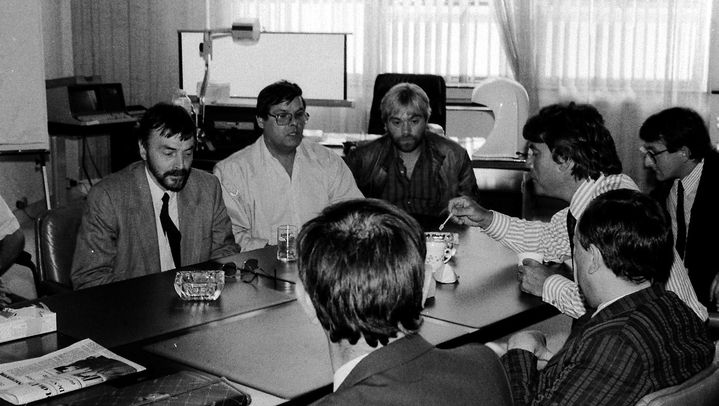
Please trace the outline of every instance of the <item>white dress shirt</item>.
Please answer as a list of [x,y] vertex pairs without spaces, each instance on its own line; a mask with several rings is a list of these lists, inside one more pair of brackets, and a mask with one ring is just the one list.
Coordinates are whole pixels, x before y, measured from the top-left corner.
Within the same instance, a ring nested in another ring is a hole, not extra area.
[[179,231],[179,219],[177,203],[177,193],[172,191],[166,191],[160,188],[154,181],[154,177],[146,166],[146,173],[152,199],[154,211],[161,268],[162,272],[176,268],[167,236],[164,231],[160,219],[160,215],[163,203],[162,198],[165,193],[169,194],[168,208],[168,212],[172,220]]
[[221,182],[225,204],[231,221],[235,240],[244,251],[260,248],[267,244],[276,245],[276,229],[278,225],[291,224],[300,227],[309,220],[315,217],[327,206],[340,201],[363,197],[356,185],[353,175],[342,159],[335,153],[314,141],[304,138],[296,150],[291,178],[279,161],[272,155],[265,144],[263,135],[255,143],[235,153],[216,165],[214,172]]

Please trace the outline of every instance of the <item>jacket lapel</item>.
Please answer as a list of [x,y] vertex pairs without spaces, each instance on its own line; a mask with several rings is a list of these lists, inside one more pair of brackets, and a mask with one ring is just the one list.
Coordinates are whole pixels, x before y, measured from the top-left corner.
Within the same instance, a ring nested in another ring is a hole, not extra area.
[[142,238],[144,242],[140,244],[141,248],[145,257],[150,259],[146,263],[155,264],[156,269],[160,269],[159,246],[158,242],[154,208],[147,178],[144,162],[139,162],[136,166],[131,169],[137,186],[137,194],[128,198],[134,198],[134,212],[137,217],[137,222],[136,226],[139,231],[138,238]]

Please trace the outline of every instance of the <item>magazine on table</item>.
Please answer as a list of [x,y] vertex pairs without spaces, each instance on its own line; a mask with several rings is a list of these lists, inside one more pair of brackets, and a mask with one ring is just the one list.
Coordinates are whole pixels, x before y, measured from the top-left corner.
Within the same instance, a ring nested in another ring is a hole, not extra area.
[[0,398],[14,404],[23,404],[58,395],[101,383],[111,379],[145,370],[145,368],[112,352],[89,339],[85,339],[70,346],[40,357],[0,365]]

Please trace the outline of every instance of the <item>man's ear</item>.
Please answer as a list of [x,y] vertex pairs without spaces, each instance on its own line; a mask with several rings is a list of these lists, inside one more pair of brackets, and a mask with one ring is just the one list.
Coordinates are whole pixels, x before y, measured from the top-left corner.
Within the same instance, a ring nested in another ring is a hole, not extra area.
[[560,162],[558,164],[558,171],[566,173],[570,175],[574,166],[574,163],[572,159],[566,158],[560,158]]
[[588,273],[592,274],[606,266],[605,265],[603,256],[600,250],[592,243],[589,248],[589,252],[592,257],[591,265],[589,268]]
[[256,120],[259,128],[262,129],[264,129],[264,121],[261,117],[257,116],[256,115]]
[[320,324],[317,315],[316,311],[310,297],[307,293],[301,281],[298,279],[295,284],[294,288],[296,297],[298,301],[310,320],[314,324]]
[[147,159],[147,151],[142,141],[138,140],[138,147],[139,153],[142,159],[142,160],[146,161]]

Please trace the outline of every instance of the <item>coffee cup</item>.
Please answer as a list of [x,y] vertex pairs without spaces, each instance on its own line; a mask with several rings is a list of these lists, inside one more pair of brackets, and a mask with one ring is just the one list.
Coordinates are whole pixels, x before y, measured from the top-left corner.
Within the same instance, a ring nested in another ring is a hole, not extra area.
[[541,263],[543,262],[544,257],[543,253],[537,252],[522,252],[517,254],[518,260],[518,265],[521,266],[523,265],[523,260],[526,259],[531,259]]

